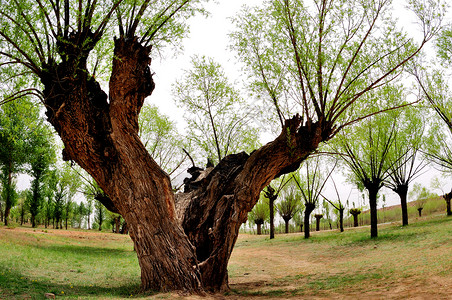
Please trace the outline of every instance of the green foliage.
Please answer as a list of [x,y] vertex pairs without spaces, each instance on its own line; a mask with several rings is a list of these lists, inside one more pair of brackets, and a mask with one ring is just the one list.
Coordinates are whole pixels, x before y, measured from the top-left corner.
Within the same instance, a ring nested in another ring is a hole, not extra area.
[[[342,153],[341,157],[349,169],[348,180],[355,185],[378,190],[383,186],[384,182],[391,174],[394,170],[394,164],[400,163],[410,145],[403,145],[404,139],[409,141],[409,138],[403,136],[415,128],[410,129],[410,123],[401,126],[398,118],[402,118],[403,109],[399,109],[373,115],[367,118],[356,125],[350,127],[339,135],[334,144],[335,152]],[[397,103],[403,96],[403,90],[398,86],[386,86],[380,90],[370,93],[365,96],[370,106],[378,107],[385,103]],[[399,127],[403,128],[404,132],[401,132],[401,140],[398,142],[399,132]]]
[[449,26],[443,29],[439,37],[437,38],[436,43],[436,47],[438,56],[441,60],[445,66],[450,66],[452,63],[452,28],[449,24]]
[[181,167],[186,160],[187,156],[182,150],[184,148],[190,149],[190,145],[184,144],[184,137],[179,134],[175,122],[170,120],[169,117],[159,112],[158,108],[154,105],[143,105],[139,118],[139,135],[143,143],[150,154],[163,170],[165,170],[171,177],[173,179],[181,173]]
[[217,163],[225,156],[240,151],[246,151],[250,152],[258,146],[258,130],[251,125],[253,116],[251,112],[237,90],[233,88],[221,66],[212,59],[204,57],[192,57],[192,70],[185,71],[184,79],[177,81],[173,87],[173,91],[177,104],[186,110],[185,119],[188,124],[188,139],[192,140],[196,146],[200,148],[203,154]]
[[[37,173],[41,173],[47,162],[49,156],[41,156],[45,152],[46,144],[45,130],[42,123],[39,119],[39,108],[36,104],[25,98],[24,98],[0,106],[0,145],[0,168],[2,183],[2,198],[5,203],[5,212],[15,205],[17,197],[16,196],[14,179],[18,173],[25,171],[27,164],[31,165],[30,174]],[[36,183],[35,188],[39,188],[40,183]],[[42,154],[38,154],[39,150]]]
[[253,208],[248,214],[248,220],[249,220],[251,224],[264,224],[264,222],[269,222],[269,205],[267,199],[263,197],[261,197],[261,198],[256,204]]
[[328,179],[333,171],[335,166],[331,168],[323,167],[322,166],[325,161],[322,161],[320,156],[315,156],[305,161],[300,170],[291,174],[294,180],[294,183],[300,192],[305,206],[307,207],[309,206],[313,208],[317,207],[323,189]]
[[[415,12],[424,34],[423,38],[418,44],[405,33],[399,30],[391,14],[392,7],[390,1],[334,1],[318,3],[314,1],[278,1],[265,1],[263,6],[252,8],[245,6],[233,20],[236,29],[231,35],[232,47],[244,65],[244,70],[248,75],[252,92],[261,99],[264,112],[272,123],[281,122],[298,112],[306,120],[325,120],[337,125],[336,131],[369,114],[388,107],[384,106],[369,107],[366,93],[385,85],[401,75],[403,65],[419,53],[420,49],[438,32],[444,13],[444,3],[436,1],[410,1],[410,8]],[[273,108],[269,117],[269,107]]]
[[429,191],[426,187],[419,183],[415,183],[413,186],[412,190],[409,192],[408,197],[412,200],[418,200],[414,203],[416,203],[416,208],[424,208],[429,199],[433,198],[438,197],[438,195]]
[[295,186],[292,186],[284,192],[281,200],[276,204],[276,208],[280,216],[287,222],[295,216],[298,212],[302,210],[301,198],[302,198],[301,192],[296,190]]
[[52,181],[52,173],[50,169],[51,165],[55,163],[56,157],[52,133],[48,127],[43,125],[34,130],[31,141],[29,156],[30,166],[29,175],[34,179],[32,179],[30,192],[27,198],[27,205],[31,214],[32,222],[32,226],[36,227],[35,219],[39,213],[43,204],[47,192],[46,189],[46,182]]
[[103,1],[76,0],[60,1],[19,0],[1,2],[0,13],[0,76],[5,78],[5,82],[21,80],[27,83],[18,90],[12,90],[9,101],[25,95],[32,95],[42,98],[37,82],[52,68],[58,63],[71,61],[67,66],[72,68],[74,77],[78,73],[87,73],[99,80],[108,80],[112,69],[114,37],[138,38],[142,45],[151,46],[153,56],[159,56],[163,50],[169,47],[177,52],[182,48],[181,42],[188,32],[188,19],[198,13],[207,14],[202,5],[206,0],[194,0],[134,1],[125,0]]

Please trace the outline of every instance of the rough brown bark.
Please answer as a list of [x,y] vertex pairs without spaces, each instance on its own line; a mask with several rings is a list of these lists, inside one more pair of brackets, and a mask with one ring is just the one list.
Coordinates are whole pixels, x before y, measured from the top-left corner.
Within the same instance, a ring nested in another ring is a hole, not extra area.
[[148,153],[138,137],[138,116],[145,98],[153,92],[154,84],[149,68],[149,48],[141,46],[135,38],[121,37],[115,41],[114,58],[108,97],[87,71],[86,62],[89,53],[97,42],[95,37],[89,30],[70,34],[58,40],[57,50],[61,53],[62,62],[49,61],[40,76],[43,84],[47,118],[59,134],[65,146],[63,158],[77,163],[91,175],[110,199],[113,207],[122,215],[129,227],[131,237],[134,243],[141,269],[142,288],[164,291],[171,290],[183,290],[197,293],[205,289],[215,291],[228,289],[227,264],[238,235],[240,225],[246,221],[248,213],[256,203],[263,188],[276,177],[296,170],[304,159],[317,148],[320,142],[329,139],[332,133],[331,124],[322,119],[314,123],[309,120],[304,124],[298,115],[286,121],[280,135],[272,142],[249,154],[243,153],[227,156],[197,184],[195,189],[179,197],[177,216],[175,209],[175,199],[168,176],[155,162]]
[[[175,216],[174,199],[169,178],[149,155],[138,137],[138,115],[145,97],[152,93],[154,85],[149,69],[149,49],[142,46],[134,39],[120,37],[115,42],[113,69],[110,81],[110,101],[97,82],[86,73],[86,59],[90,50],[96,42],[88,31],[68,36],[68,41],[61,41],[59,50],[65,54],[66,59],[59,63],[50,62],[42,76],[41,80],[45,87],[44,91],[47,117],[60,136],[65,146],[63,153],[63,159],[75,161],[91,175],[110,198],[128,224],[131,237],[134,242],[141,270],[142,288],[164,291],[172,290],[201,291],[200,275],[193,247],[184,233]],[[86,40],[85,47],[76,47],[82,38]]]
[[226,156],[199,184],[198,189],[188,194],[178,196],[177,206],[185,232],[196,247],[197,258],[200,262],[203,284],[206,289],[212,291],[219,291],[228,289],[227,273],[227,264],[238,235],[240,225],[247,220],[247,214],[256,203],[262,190],[266,186],[277,176],[296,170],[300,164],[318,145],[320,141],[325,140],[325,126],[324,122],[301,124],[300,116],[296,116],[286,122],[281,134],[273,141],[250,154],[242,153]]

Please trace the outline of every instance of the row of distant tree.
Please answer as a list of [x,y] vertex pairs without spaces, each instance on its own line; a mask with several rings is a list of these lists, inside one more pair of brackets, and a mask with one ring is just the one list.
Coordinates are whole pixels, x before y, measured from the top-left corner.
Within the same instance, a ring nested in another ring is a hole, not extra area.
[[[428,108],[414,105],[402,106],[397,109],[369,116],[358,124],[344,129],[339,137],[320,148],[317,155],[307,160],[299,171],[278,179],[262,193],[269,201],[269,219],[274,220],[273,203],[284,190],[288,191],[275,208],[285,221],[296,218],[301,206],[305,214],[303,222],[305,230],[309,229],[309,218],[321,199],[337,212],[340,224],[347,204],[339,196],[333,201],[324,197],[321,192],[338,164],[346,172],[349,182],[355,185],[362,191],[367,190],[371,217],[375,226],[377,201],[380,189],[385,185],[400,196],[402,206],[403,224],[408,225],[407,198],[410,183],[424,170],[428,163],[436,163],[446,169],[450,164],[446,149],[437,147],[438,141],[444,140],[442,123],[437,120]],[[181,187],[181,176],[190,164],[195,165],[207,158],[215,165],[226,155],[242,149],[254,149],[258,144],[258,131],[252,124],[253,115],[236,90],[232,88],[220,65],[205,57],[193,57],[193,69],[186,72],[186,78],[173,84],[176,102],[190,112],[185,118],[189,129],[185,136],[178,133],[176,124],[152,105],[144,105],[139,119],[141,139],[152,156],[170,175],[177,190]],[[58,225],[63,221],[73,220],[70,215],[77,215],[73,200],[75,193],[80,192],[88,199],[94,199],[103,192],[91,178],[80,169],[57,160],[60,145],[52,130],[40,117],[39,105],[24,98],[2,105],[0,111],[1,142],[3,146],[0,152],[2,198],[0,202],[2,220],[7,224],[11,210],[21,198],[21,209],[29,212],[31,226],[48,222],[50,218]],[[407,97],[407,91],[400,85],[390,85],[369,95],[368,104],[379,106],[382,98],[390,106]],[[27,173],[32,179],[30,188],[19,196],[15,179],[19,173]],[[430,103],[438,112],[446,109],[432,99]],[[255,216],[258,205],[250,217],[259,226],[263,221]],[[371,236],[376,236],[376,227],[372,226]],[[437,182],[435,188],[441,188],[442,183]]]
[[[261,198],[248,215],[248,225],[250,229],[256,226],[256,232],[258,235],[262,234],[262,227],[267,223],[270,228],[270,233],[274,239],[275,227],[272,223],[270,212],[273,208],[284,222],[284,233],[289,233],[290,221],[292,221],[298,231],[305,232],[305,236],[309,238],[309,233],[313,226],[318,232],[321,219],[329,229],[337,228],[342,232],[345,226],[345,222],[348,221],[355,227],[359,226],[359,216],[370,208],[365,204],[366,198],[363,192],[361,201],[349,203],[349,197],[344,204],[340,201],[332,202],[323,197],[314,202],[315,208],[313,212],[306,210],[306,203],[311,204],[303,198],[303,193],[297,191],[293,184],[288,184],[279,193],[278,201],[273,202],[274,208],[271,207],[268,195],[269,186],[262,194]],[[425,206],[430,199],[438,198],[438,195],[430,191],[419,183],[415,183],[410,193],[409,197],[412,201],[414,207],[417,211],[418,216],[421,217]],[[378,198],[383,212],[386,207],[386,195],[384,195]],[[436,176],[432,183],[434,187],[439,182]],[[309,219],[308,227],[304,227],[305,223],[305,218]],[[381,217],[379,222],[386,222]]]

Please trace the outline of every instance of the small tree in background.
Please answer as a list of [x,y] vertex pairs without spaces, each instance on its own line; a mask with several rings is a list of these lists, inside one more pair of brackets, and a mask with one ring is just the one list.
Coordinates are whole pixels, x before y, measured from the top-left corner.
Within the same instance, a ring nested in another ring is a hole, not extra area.
[[257,228],[257,234],[260,235],[262,234],[261,228],[263,224],[269,220],[269,207],[265,200],[261,196],[261,198],[251,211],[248,214],[248,218],[250,222],[256,224]]
[[314,216],[316,220],[316,231],[320,231],[320,221],[323,217],[323,214],[315,214]]
[[276,206],[278,212],[283,219],[285,223],[285,234],[289,233],[289,222],[298,211],[300,209],[301,193],[296,191],[294,187],[290,187],[283,198]]
[[[337,218],[340,230],[340,232],[344,232],[344,224],[343,226],[344,218],[344,214],[345,206],[342,202],[336,185],[334,180],[332,178],[333,185],[335,189],[337,197],[337,201],[335,202],[330,200],[324,196],[322,195],[325,201],[326,201],[336,209],[337,213]],[[348,203],[352,190],[350,190],[346,203],[348,204]]]
[[99,226],[99,231],[103,230],[102,229],[102,225],[104,221],[106,218],[106,210],[103,204],[98,201],[95,201],[94,205],[95,207],[95,219]]
[[351,208],[349,211],[349,212],[353,217],[354,223],[354,227],[358,227],[359,226],[358,217],[360,213],[361,215],[361,209],[359,208]]
[[428,200],[437,196],[436,194],[431,192],[424,186],[423,186],[419,183],[415,183],[413,186],[412,191],[409,192],[409,198],[413,199],[417,202],[415,202],[416,208],[418,211],[419,217],[423,216],[422,215],[422,210],[424,209],[425,205],[428,201]]
[[328,179],[331,175],[335,168],[336,164],[335,163],[328,173],[320,169],[320,156],[314,156],[316,157],[306,160],[302,168],[305,172],[304,180],[301,180],[301,176],[300,172],[292,173],[293,178],[296,185],[301,193],[302,198],[304,202],[305,211],[304,218],[304,228],[305,238],[310,238],[310,216],[311,214],[317,206],[322,191]]
[[286,177],[285,175],[279,180],[273,180],[277,182],[276,185],[276,189],[272,187],[271,183],[265,188],[263,192],[265,197],[267,198],[269,202],[270,234],[270,239],[273,239],[275,235],[274,224],[274,204],[283,188],[290,182],[291,178],[291,177],[286,180],[285,181]]
[[302,201],[300,201],[300,207],[298,211],[293,217],[293,219],[295,223],[296,227],[298,227],[300,228],[300,232],[303,232],[303,227],[304,221],[303,217],[304,205]]
[[186,110],[185,118],[188,124],[188,138],[193,141],[195,145],[201,149],[205,156],[211,159],[214,165],[218,164],[226,155],[240,151],[252,151],[258,147],[258,131],[251,124],[253,117],[245,101],[229,81],[222,67],[211,58],[195,56],[191,60],[193,70],[185,71],[183,80],[178,80],[173,87],[173,91],[177,104]]

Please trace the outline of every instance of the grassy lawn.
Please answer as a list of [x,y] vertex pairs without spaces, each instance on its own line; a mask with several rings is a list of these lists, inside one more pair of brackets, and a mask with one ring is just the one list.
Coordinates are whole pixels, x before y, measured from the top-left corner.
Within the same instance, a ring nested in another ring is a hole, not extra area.
[[[369,228],[350,229],[343,233],[328,231],[314,233],[311,239],[305,240],[301,234],[277,235],[275,240],[269,240],[267,236],[240,235],[229,264],[231,291],[224,296],[231,299],[248,298],[264,299],[275,298],[340,298],[401,299],[413,297],[440,299],[446,299],[452,295],[452,218],[438,217],[414,223],[405,228],[396,224],[379,227],[379,239],[369,239]],[[10,229],[3,227],[0,231],[0,299],[43,299],[45,293],[54,293],[58,298],[93,299],[134,298],[175,298],[184,297],[177,294],[143,294],[139,293],[140,271],[131,241],[128,236],[94,232],[18,228]]]

